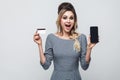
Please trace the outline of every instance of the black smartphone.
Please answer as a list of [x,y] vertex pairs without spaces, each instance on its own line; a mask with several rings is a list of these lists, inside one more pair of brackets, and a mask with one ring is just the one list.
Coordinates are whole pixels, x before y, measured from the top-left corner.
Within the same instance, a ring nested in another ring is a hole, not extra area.
[[91,43],[95,43],[99,42],[98,35],[98,26],[90,26],[90,39]]

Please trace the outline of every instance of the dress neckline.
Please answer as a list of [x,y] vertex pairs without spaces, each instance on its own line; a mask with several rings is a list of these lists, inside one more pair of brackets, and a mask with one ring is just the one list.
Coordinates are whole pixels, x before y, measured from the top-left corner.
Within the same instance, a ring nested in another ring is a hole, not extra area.
[[73,39],[64,39],[59,37],[54,33],[51,34],[58,39],[65,41],[73,41]]

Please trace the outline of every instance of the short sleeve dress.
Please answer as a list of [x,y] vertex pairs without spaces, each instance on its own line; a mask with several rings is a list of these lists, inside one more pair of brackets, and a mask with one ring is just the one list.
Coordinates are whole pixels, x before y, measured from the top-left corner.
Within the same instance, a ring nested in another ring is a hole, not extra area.
[[87,43],[86,36],[83,34],[81,34],[78,38],[78,39],[80,43],[81,48],[80,52],[77,52],[74,48],[73,43],[74,45],[74,40],[70,40],[62,39],[58,37],[52,33],[48,35],[46,41],[45,49],[45,53],[44,54],[46,58],[46,62],[43,64],[41,63],[42,66],[45,70],[48,69],[51,64],[52,60],[54,65],[54,70],[53,72],[50,80],[82,80],[81,77],[80,73],[79,72],[79,62],[82,69],[86,70],[89,66],[89,62],[88,64],[85,60],[86,51]]

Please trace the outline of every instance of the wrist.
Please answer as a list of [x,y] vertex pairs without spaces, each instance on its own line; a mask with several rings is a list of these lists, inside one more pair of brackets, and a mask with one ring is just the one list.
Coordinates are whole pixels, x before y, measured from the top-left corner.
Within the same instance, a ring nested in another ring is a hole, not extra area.
[[38,44],[38,47],[42,47],[42,44]]
[[38,46],[40,53],[43,53],[43,49],[42,45],[38,45]]

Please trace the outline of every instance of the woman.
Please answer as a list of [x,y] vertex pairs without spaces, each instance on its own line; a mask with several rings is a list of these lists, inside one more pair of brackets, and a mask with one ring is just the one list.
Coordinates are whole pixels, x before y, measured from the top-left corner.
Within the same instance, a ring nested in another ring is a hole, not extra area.
[[52,33],[47,36],[45,48],[45,52],[43,52],[42,44],[42,40],[40,36],[37,32],[34,35],[34,40],[38,45],[40,57],[40,62],[42,66],[44,69],[48,69],[51,64],[52,59],[54,64],[54,69],[53,73],[51,77],[51,80],[81,80],[81,77],[79,71],[79,60],[81,65],[81,66],[85,71],[88,67],[90,62],[91,57],[91,51],[95,44],[90,43],[90,40],[88,40],[88,45],[87,43],[86,36],[84,34],[80,34],[76,32],[77,26],[78,28],[77,21],[77,16],[74,8],[72,4],[67,2],[64,2],[60,4],[58,8],[58,17],[56,22],[57,26],[58,29],[56,33]]

